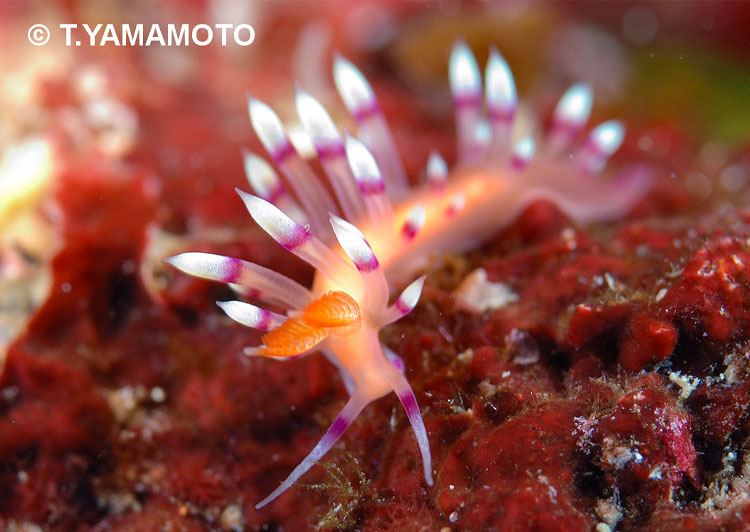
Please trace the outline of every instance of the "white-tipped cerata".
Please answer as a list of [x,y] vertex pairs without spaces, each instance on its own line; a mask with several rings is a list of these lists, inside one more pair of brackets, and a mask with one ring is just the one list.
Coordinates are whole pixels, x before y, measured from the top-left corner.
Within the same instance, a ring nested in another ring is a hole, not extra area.
[[304,128],[312,139],[321,157],[326,157],[326,150],[342,146],[342,140],[338,129],[326,109],[314,98],[309,94],[298,88],[296,91],[296,106],[299,118]]
[[313,140],[320,160],[335,192],[345,216],[353,220],[357,220],[363,216],[365,209],[361,196],[355,184],[347,161],[344,144],[338,129],[329,114],[319,102],[307,93],[298,88],[296,92],[296,103],[299,116],[304,128]]
[[453,216],[459,213],[465,208],[466,204],[466,198],[465,194],[461,193],[457,193],[451,197],[446,212],[447,216]]
[[383,325],[387,325],[396,321],[412,311],[416,306],[421,296],[422,291],[426,276],[421,276],[406,287],[394,303],[388,308],[383,317]]
[[349,61],[337,53],[334,58],[333,69],[335,84],[350,114],[356,118],[368,113],[377,105],[374,94],[370,85],[360,71]]
[[366,196],[385,192],[385,184],[375,159],[365,145],[360,141],[350,135],[346,135],[345,147],[347,156],[352,172],[362,194]]
[[245,173],[249,183],[258,196],[268,201],[273,202],[286,191],[284,187],[273,168],[262,158],[252,152],[244,151],[243,153]]
[[517,107],[517,97],[515,83],[510,69],[506,61],[493,45],[492,45],[485,76],[487,112],[489,117],[491,133],[491,137],[489,153],[491,157],[497,158],[506,155],[511,141],[511,131]]
[[493,45],[490,50],[490,54],[485,74],[486,98],[488,112],[492,121],[499,120],[512,121],[517,105],[517,97],[515,84],[513,76],[509,66],[503,57]]
[[367,298],[367,304],[369,309],[383,309],[387,303],[389,290],[385,276],[374,253],[362,233],[353,225],[331,214],[331,223],[337,239],[343,250],[352,261],[363,277]]
[[448,175],[448,168],[446,162],[438,152],[432,149],[427,163],[426,176],[429,187],[434,190],[442,190],[445,186]]
[[340,275],[346,275],[352,267],[311,234],[307,229],[293,220],[274,205],[260,198],[247,193],[239,189],[235,189],[240,196],[252,218],[275,240],[285,248],[310,264],[330,279],[334,280]]
[[241,270],[241,260],[220,255],[198,252],[188,252],[164,259],[168,263],[186,274],[201,278],[213,280],[226,283],[238,283]]
[[248,103],[251,122],[254,129],[271,158],[277,163],[305,211],[306,217],[315,229],[326,231],[327,227],[324,216],[320,212],[323,207],[323,213],[337,208],[322,184],[318,181],[313,172],[295,150],[279,118],[267,104],[248,96]]
[[411,240],[418,234],[425,222],[426,218],[426,213],[425,209],[420,203],[414,206],[407,212],[405,220],[402,227],[402,233],[407,239]]
[[552,153],[558,153],[569,145],[578,135],[586,124],[591,111],[593,100],[591,89],[586,84],[576,84],[567,90],[560,100],[553,114],[549,136],[548,147]]
[[285,187],[272,167],[262,158],[251,152],[244,150],[244,166],[247,178],[249,183],[258,196],[274,204],[289,216],[298,222],[307,223],[308,219],[306,214],[300,207],[298,203],[288,194]]
[[478,66],[475,57],[465,42],[459,40],[454,47],[449,62],[449,74],[455,109],[458,147],[458,160],[460,165],[470,165],[476,163],[481,157],[485,146],[477,136],[481,120],[482,106],[482,82]]
[[596,127],[590,134],[577,156],[581,170],[587,173],[593,173],[601,171],[606,164],[608,158],[618,150],[624,139],[625,131],[624,126],[618,121],[612,120],[603,123]]
[[395,305],[401,312],[403,316],[415,308],[421,296],[422,291],[426,276],[423,275],[406,287],[395,302]]
[[379,167],[372,153],[362,142],[346,133],[346,149],[347,159],[369,218],[374,223],[386,222],[390,223],[393,215],[390,199],[386,191],[386,184]]
[[301,308],[311,301],[312,295],[310,291],[296,282],[273,270],[262,266],[235,258],[220,255],[198,252],[187,252],[165,259],[165,261],[186,274],[205,279],[226,283],[237,286],[245,293],[261,299],[266,302],[294,309]]
[[293,149],[288,139],[287,134],[281,121],[274,111],[266,104],[249,96],[248,97],[248,106],[250,119],[254,130],[267,151],[275,161],[284,157],[289,150]]
[[591,90],[586,84],[576,84],[568,89],[561,98],[554,112],[553,119],[553,123],[582,127],[588,119],[592,107],[593,99]]
[[291,251],[305,243],[313,236],[302,226],[290,218],[274,205],[265,200],[247,193],[239,189],[236,189],[246,206],[252,218],[275,240],[285,248]]
[[358,127],[358,136],[368,148],[378,164],[383,179],[389,190],[389,194],[396,198],[403,196],[408,193],[408,183],[401,159],[387,124],[378,104],[372,88],[358,69],[348,61],[337,54],[334,60],[334,77],[337,88],[347,108],[357,123]]
[[482,91],[480,70],[472,51],[464,41],[459,41],[454,45],[449,62],[449,75],[452,94],[457,103],[468,100],[472,103],[478,103]]
[[591,133],[590,137],[592,142],[605,157],[609,157],[617,151],[623,142],[625,133],[625,127],[618,121],[612,120],[603,123],[596,127]]
[[528,164],[533,157],[536,149],[536,144],[532,136],[527,136],[518,141],[514,147],[510,163],[512,168],[517,171],[523,170]]
[[217,305],[233,320],[245,326],[265,331],[267,331],[279,326],[286,321],[286,317],[241,301],[231,300],[233,301],[216,301]]
[[343,250],[352,261],[360,272],[368,272],[380,267],[378,261],[363,234],[353,225],[334,215],[331,215],[331,222],[335,235]]

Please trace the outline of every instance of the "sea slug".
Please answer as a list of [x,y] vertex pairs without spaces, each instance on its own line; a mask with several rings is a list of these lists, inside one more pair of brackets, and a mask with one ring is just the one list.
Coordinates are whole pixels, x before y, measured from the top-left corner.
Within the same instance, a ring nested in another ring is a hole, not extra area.
[[642,167],[631,168],[606,181],[599,176],[608,158],[621,146],[625,128],[617,121],[605,121],[580,141],[593,102],[590,88],[576,84],[564,94],[554,112],[548,133],[536,150],[537,141],[530,136],[511,144],[517,105],[515,84],[507,63],[494,47],[490,54],[483,91],[478,65],[467,45],[459,41],[450,57],[450,78],[456,113],[459,160],[452,172],[436,151],[428,159],[426,184],[411,188],[395,145],[370,85],[352,64],[338,55],[334,61],[334,78],[341,97],[357,124],[357,136],[341,133],[325,109],[311,96],[298,88],[296,102],[300,121],[312,140],[335,197],[331,195],[301,155],[294,148],[281,121],[269,106],[249,96],[249,110],[252,126],[285,179],[280,179],[270,164],[253,153],[245,153],[245,167],[256,196],[237,190],[253,219],[280,244],[316,268],[313,286],[308,289],[270,269],[234,258],[202,253],[184,253],[166,260],[188,274],[233,285],[240,292],[289,311],[282,315],[237,300],[217,303],[237,322],[266,332],[262,345],[245,349],[247,355],[290,358],[321,350],[339,369],[351,398],[321,440],[280,486],[255,507],[260,508],[276,498],[308,471],[331,447],[368,403],[394,390],[406,410],[421,452],[426,483],[433,485],[430,449],[425,428],[413,391],[403,375],[403,361],[379,341],[379,330],[413,310],[420,297],[424,276],[410,283],[390,306],[390,286],[412,278],[436,254],[461,251],[476,245],[510,220],[535,199],[545,196],[580,222],[618,217],[643,195],[650,182],[650,173]]

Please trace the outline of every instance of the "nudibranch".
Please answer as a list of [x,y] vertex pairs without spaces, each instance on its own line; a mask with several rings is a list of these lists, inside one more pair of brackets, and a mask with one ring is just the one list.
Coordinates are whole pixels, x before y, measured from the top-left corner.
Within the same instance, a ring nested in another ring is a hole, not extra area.
[[284,315],[240,301],[217,302],[226,314],[239,323],[265,332],[260,346],[245,348],[248,355],[287,359],[320,350],[339,369],[350,398],[322,439],[277,489],[255,507],[260,508],[279,496],[323,457],[367,404],[394,390],[404,407],[420,449],[426,484],[433,485],[430,449],[423,419],[399,357],[379,341],[379,330],[413,310],[420,297],[425,277],[417,278],[389,305],[390,285],[414,276],[436,254],[466,250],[499,229],[535,198],[547,197],[580,222],[612,218],[624,213],[645,191],[650,174],[642,168],[632,168],[606,181],[598,175],[623,140],[624,128],[618,121],[605,121],[580,141],[593,101],[590,89],[576,84],[563,95],[552,116],[550,129],[539,150],[531,136],[512,142],[517,105],[515,83],[508,65],[496,49],[491,49],[483,91],[478,65],[467,45],[459,41],[450,57],[450,77],[457,122],[458,162],[451,173],[442,157],[434,151],[427,162],[425,184],[411,188],[394,142],[370,85],[354,65],[337,55],[334,60],[334,79],[341,97],[357,125],[357,137],[340,131],[322,105],[307,93],[297,88],[296,105],[301,124],[313,143],[333,195],[291,143],[287,130],[269,106],[249,96],[249,115],[256,133],[283,176],[283,181],[268,162],[253,153],[245,153],[245,168],[255,195],[237,190],[253,219],[282,246],[313,266],[317,273],[310,289],[272,270],[235,258],[189,251],[166,260],[190,275],[231,284],[236,290],[272,306],[288,309]]

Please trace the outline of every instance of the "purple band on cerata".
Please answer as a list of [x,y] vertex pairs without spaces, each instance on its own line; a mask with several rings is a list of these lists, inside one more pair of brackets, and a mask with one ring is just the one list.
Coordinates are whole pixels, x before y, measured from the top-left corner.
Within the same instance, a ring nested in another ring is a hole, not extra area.
[[323,145],[316,145],[318,156],[321,160],[329,159],[339,157],[346,157],[346,150],[344,144],[341,142],[333,142]]
[[411,415],[419,412],[419,411],[415,396],[411,393],[399,396],[399,398],[403,405],[407,413],[407,415]]
[[225,265],[225,270],[224,274],[222,278],[222,282],[231,283],[236,283],[240,278],[242,272],[243,266],[243,262],[240,258],[229,257]]
[[385,192],[385,184],[383,180],[379,178],[373,179],[365,179],[359,181],[359,188],[363,195],[370,195],[381,194]]
[[374,116],[382,114],[379,106],[377,101],[373,100],[355,109],[352,114],[356,122],[363,122]]
[[287,138],[283,144],[276,150],[271,155],[273,159],[276,163],[280,165],[290,156],[295,153],[295,149],[291,143]]
[[437,178],[428,176],[428,181],[430,189],[434,191],[441,191],[445,190],[446,186],[446,180],[443,178]]
[[467,93],[454,95],[454,106],[459,109],[464,108],[468,108],[479,107],[481,104],[481,93],[477,92],[473,93]]
[[451,202],[446,209],[446,215],[449,217],[455,216],[458,213],[463,209],[464,205],[463,203]]
[[403,314],[405,314],[409,312],[412,308],[412,307],[403,302],[403,301],[400,296],[396,301],[395,303],[395,307]]
[[362,263],[357,263],[355,264],[358,270],[359,271],[365,273],[372,271],[379,268],[379,263],[375,255],[373,253],[370,260]]
[[411,223],[407,222],[403,225],[402,232],[406,237],[410,239],[414,238],[417,234],[420,228]]
[[513,155],[510,162],[511,167],[515,170],[518,171],[522,170],[528,164],[528,160],[521,157],[517,155]]
[[585,143],[584,150],[588,151],[592,156],[598,156],[600,157],[605,155],[605,152],[600,144],[596,142],[593,138],[589,138]]
[[280,240],[281,245],[287,250],[292,251],[303,244],[310,239],[312,235],[301,225],[296,224],[294,230]]
[[341,436],[349,425],[350,421],[343,415],[339,415],[335,420],[327,432],[326,436],[331,438],[336,439]]
[[505,122],[509,123],[513,121],[516,113],[516,106],[502,108],[493,106],[488,106],[488,116],[492,122]]
[[256,328],[262,330],[270,330],[272,323],[272,316],[270,312],[264,309],[261,309],[260,314],[260,318],[258,322],[255,327]]
[[584,123],[567,120],[561,121],[554,121],[551,125],[551,134],[562,134],[571,137],[575,136],[583,129]]

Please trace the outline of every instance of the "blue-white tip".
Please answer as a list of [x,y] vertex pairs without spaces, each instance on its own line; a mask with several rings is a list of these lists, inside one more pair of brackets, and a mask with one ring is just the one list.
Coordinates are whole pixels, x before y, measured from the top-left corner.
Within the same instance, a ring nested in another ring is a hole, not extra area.
[[474,56],[467,44],[463,41],[459,41],[454,45],[449,62],[449,75],[451,88],[454,98],[478,97],[481,93],[481,77],[478,65]]
[[593,103],[593,97],[591,89],[586,84],[576,84],[567,90],[560,100],[554,112],[553,119],[555,123],[570,125],[577,127],[582,127],[588,119]]
[[296,93],[296,106],[299,117],[304,129],[313,140],[316,146],[329,145],[333,143],[341,142],[341,137],[335,124],[326,109],[314,98],[309,94],[301,89],[297,88]]
[[491,49],[485,76],[486,98],[488,107],[491,111],[508,113],[515,110],[517,103],[517,97],[515,84],[513,76],[509,66],[503,57],[494,46]]
[[336,53],[333,64],[334,78],[337,89],[341,97],[350,113],[356,114],[361,110],[372,106],[374,102],[375,98],[374,94],[370,85],[360,71],[349,61]]

